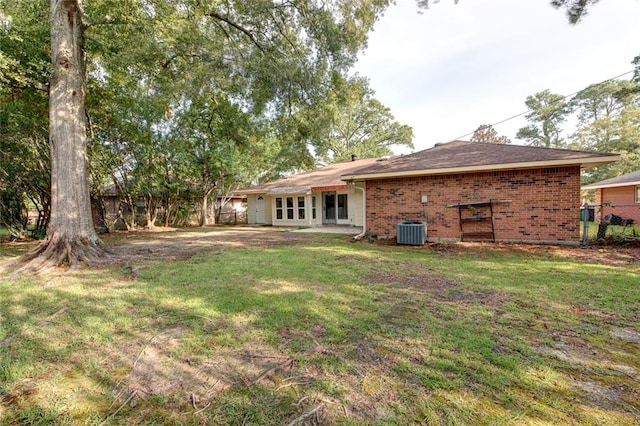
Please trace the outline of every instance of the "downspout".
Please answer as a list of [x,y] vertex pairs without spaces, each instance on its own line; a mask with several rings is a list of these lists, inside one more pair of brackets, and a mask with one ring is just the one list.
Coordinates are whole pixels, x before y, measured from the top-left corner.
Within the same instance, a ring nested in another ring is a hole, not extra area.
[[362,191],[362,220],[363,218],[362,227],[363,228],[362,232],[356,235],[352,238],[355,241],[360,239],[365,236],[366,232],[366,193],[365,188],[361,188],[355,185],[355,181],[353,184],[354,189],[357,189]]

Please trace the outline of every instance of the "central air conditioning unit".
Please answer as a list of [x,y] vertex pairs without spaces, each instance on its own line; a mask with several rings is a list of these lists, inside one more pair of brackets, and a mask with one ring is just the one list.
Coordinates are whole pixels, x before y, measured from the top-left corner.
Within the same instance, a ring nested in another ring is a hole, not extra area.
[[426,225],[424,222],[416,221],[404,221],[397,225],[397,244],[422,246],[426,241]]

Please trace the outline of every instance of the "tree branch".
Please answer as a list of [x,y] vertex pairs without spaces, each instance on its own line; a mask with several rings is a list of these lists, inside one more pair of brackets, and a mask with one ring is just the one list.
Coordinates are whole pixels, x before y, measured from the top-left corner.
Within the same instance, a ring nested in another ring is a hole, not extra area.
[[0,101],[0,106],[2,106],[4,104],[21,96],[22,92],[23,91],[18,91],[18,92],[10,94],[10,95]]
[[240,31],[246,35],[251,41],[257,47],[264,53],[264,48],[260,45],[252,32],[238,24],[223,16],[215,12],[211,12],[206,15],[216,19],[217,19],[226,23],[232,27]]

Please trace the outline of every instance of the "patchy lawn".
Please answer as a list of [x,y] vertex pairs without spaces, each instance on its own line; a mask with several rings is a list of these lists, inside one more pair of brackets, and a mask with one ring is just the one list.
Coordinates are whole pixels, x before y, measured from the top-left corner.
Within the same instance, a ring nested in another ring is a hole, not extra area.
[[[158,233],[119,234],[105,238],[114,249],[127,254],[127,264],[44,277],[0,281],[0,424],[354,424],[638,424],[640,415],[640,250],[610,247],[593,249],[482,244],[435,244],[419,248],[351,242],[343,235],[301,234],[266,228],[212,228]],[[24,245],[1,245],[0,262],[25,251]]]

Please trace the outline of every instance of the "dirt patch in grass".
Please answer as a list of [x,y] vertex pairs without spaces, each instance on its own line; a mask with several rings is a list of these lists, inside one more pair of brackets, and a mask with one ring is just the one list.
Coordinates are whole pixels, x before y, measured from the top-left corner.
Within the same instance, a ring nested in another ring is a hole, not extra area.
[[437,301],[443,302],[464,303],[475,303],[484,305],[488,304],[497,307],[509,299],[509,296],[505,293],[490,290],[484,291],[470,290],[466,288],[460,283],[454,280],[450,280],[434,273],[427,267],[418,268],[414,265],[410,273],[404,274],[373,269],[370,274],[365,277],[366,282],[373,285],[383,285],[403,288],[415,293],[426,293],[430,295]]
[[605,386],[593,381],[585,381],[575,380],[574,383],[586,396],[586,398],[589,402],[597,407],[607,410],[623,409],[634,408],[623,400],[626,393],[624,385],[619,385]]
[[191,230],[183,230],[177,231],[173,229],[157,228],[153,231],[117,232],[103,238],[116,253],[125,253],[128,261],[136,263],[159,260],[180,260],[189,259],[195,256],[224,250],[232,248],[251,247],[266,248],[295,245],[308,242],[308,238],[301,234],[278,229],[261,227],[227,227],[223,228],[198,228]]
[[[290,399],[288,420],[300,419],[300,424],[332,424],[348,418],[364,421],[388,416],[390,404],[398,400],[398,391],[404,385],[387,373],[394,363],[381,362],[383,357],[368,342],[361,342],[354,348],[335,346],[327,347],[318,343],[314,336],[323,334],[319,329],[306,336],[309,341],[304,350],[293,357],[259,341],[252,341],[237,349],[222,349],[203,361],[195,363],[187,359],[181,359],[174,354],[187,331],[179,327],[165,329],[151,338],[141,338],[123,344],[130,371],[115,387],[113,409],[123,405],[134,410],[128,419],[135,419],[136,412],[144,413],[144,407],[160,397],[165,407],[173,411],[193,415],[215,411],[216,401],[224,394],[228,397],[234,393],[275,394],[281,402]],[[358,359],[347,371],[328,372],[319,360],[330,358],[336,362],[355,354]],[[290,340],[290,330],[282,330],[283,341],[280,346],[284,351]],[[348,401],[340,402],[342,394],[349,395]]]
[[617,328],[610,331],[611,335],[620,339],[626,342],[634,343],[640,345],[640,333],[632,329],[626,328]]
[[456,281],[449,280],[432,272],[428,267],[419,268],[414,266],[411,271],[404,271],[400,274],[398,270],[391,271],[387,270],[372,269],[369,274],[364,277],[365,281],[372,285],[384,285],[405,288],[420,291],[434,295],[440,295],[459,285]]
[[[106,242],[117,251],[125,252],[129,258],[136,261],[165,259],[172,260],[187,259],[197,255],[231,248],[246,247],[269,248],[303,244],[309,242],[309,234],[291,232],[286,228],[241,226],[217,227],[185,229],[164,228],[127,232],[117,232],[103,237]],[[581,260],[587,262],[604,262],[617,265],[640,263],[640,247],[630,246],[575,246],[470,242],[459,242],[455,243],[428,243],[421,247],[404,247],[408,249],[431,250],[447,256],[462,255],[472,255],[485,256],[493,252],[540,256],[560,257]],[[393,246],[397,244],[392,240],[380,240],[373,243],[377,245]]]
[[617,410],[640,413],[634,406],[640,396],[640,392],[637,388],[628,384],[640,381],[640,371],[630,365],[611,362],[609,351],[617,351],[630,342],[639,343],[634,340],[640,336],[637,332],[626,329],[614,329],[609,333],[614,340],[604,347],[598,348],[590,344],[577,333],[551,333],[554,341],[551,345],[539,345],[534,347],[541,355],[554,358],[568,365],[570,383],[591,405],[607,410]]
[[179,326],[174,326],[161,331],[152,336],[140,336],[132,341],[122,342],[113,350],[122,352],[125,365],[113,366],[117,370],[128,370],[127,374],[122,377],[114,388],[115,407],[125,402],[132,407],[149,400],[160,398],[172,410],[196,414],[209,407],[220,393],[238,388],[265,386],[280,388],[307,385],[313,381],[289,356],[269,346],[257,341],[253,341],[238,349],[219,349],[215,354],[203,360],[195,360],[184,358],[180,349],[189,331]]
[[426,244],[424,248],[436,251],[445,255],[454,255],[465,254],[482,256],[492,252],[505,252],[526,255],[560,257],[598,263],[602,262],[610,264],[621,265],[633,263],[640,263],[640,247],[618,246],[569,246],[499,243],[460,242],[458,243],[438,243]]

